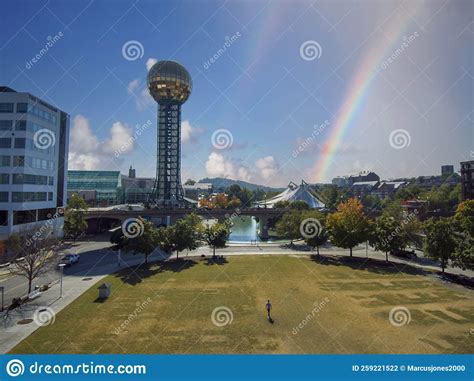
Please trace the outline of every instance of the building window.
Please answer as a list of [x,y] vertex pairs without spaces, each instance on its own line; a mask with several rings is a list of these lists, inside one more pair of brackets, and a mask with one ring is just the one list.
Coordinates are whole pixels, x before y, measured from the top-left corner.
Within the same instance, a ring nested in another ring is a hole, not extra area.
[[[0,210],[0,226],[8,226],[8,210]],[[8,196],[8,194],[6,191],[5,194],[6,192]]]
[[17,103],[17,113],[26,113],[28,110],[28,104],[26,103]]
[[8,202],[9,200],[9,192],[0,192],[0,202]]
[[27,127],[26,120],[17,120],[15,124],[15,130],[18,131],[26,131],[26,125]]
[[11,148],[12,140],[11,138],[0,138],[0,148]]
[[12,120],[0,120],[0,131],[7,131],[12,130]]
[[0,113],[13,113],[13,103],[0,103]]
[[42,185],[47,185],[47,181],[48,177],[46,176],[37,175],[25,174],[13,174],[13,184],[21,184]]
[[26,140],[25,138],[15,138],[14,143],[14,148],[25,148],[25,144]]
[[36,222],[36,210],[28,210],[24,211],[13,211],[13,224],[15,225]]
[[52,201],[53,199],[53,192],[48,192],[48,201]]
[[45,192],[12,192],[12,202],[27,202],[42,201],[46,201],[47,199],[47,193]]
[[25,157],[23,156],[13,156],[13,166],[16,167],[24,167],[25,163]]
[[0,174],[0,184],[9,184],[9,174]]
[[0,167],[9,167],[10,165],[10,156],[2,155],[0,155]]

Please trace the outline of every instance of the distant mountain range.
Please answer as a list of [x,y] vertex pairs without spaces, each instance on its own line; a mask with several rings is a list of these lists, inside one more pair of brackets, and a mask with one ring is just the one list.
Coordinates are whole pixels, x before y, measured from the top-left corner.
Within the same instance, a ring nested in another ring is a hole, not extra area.
[[267,192],[270,191],[283,191],[285,188],[276,188],[255,184],[239,180],[234,180],[225,178],[221,178],[217,177],[218,178],[205,178],[198,181],[200,183],[212,183],[214,191],[222,190],[234,184],[238,185],[242,188],[248,189],[249,191],[253,191],[257,189],[261,189]]

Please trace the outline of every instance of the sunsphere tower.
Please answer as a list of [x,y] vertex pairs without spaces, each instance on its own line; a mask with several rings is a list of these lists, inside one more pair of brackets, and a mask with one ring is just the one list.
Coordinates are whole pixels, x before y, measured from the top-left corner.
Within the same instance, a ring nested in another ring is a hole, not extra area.
[[181,106],[188,98],[192,89],[192,80],[188,71],[181,65],[173,61],[159,61],[149,70],[147,78],[148,91],[158,104],[157,153],[157,164],[155,184],[148,203],[153,207],[183,207],[185,204],[180,172],[181,146]]

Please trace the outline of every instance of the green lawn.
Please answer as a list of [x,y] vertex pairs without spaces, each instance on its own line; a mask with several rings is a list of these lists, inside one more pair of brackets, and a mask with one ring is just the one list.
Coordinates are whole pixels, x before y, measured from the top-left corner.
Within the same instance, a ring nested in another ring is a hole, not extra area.
[[[55,323],[38,330],[13,349],[12,353],[473,353],[473,340],[469,330],[474,326],[474,291],[459,286],[447,284],[413,270],[400,273],[393,266],[366,264],[347,260],[319,260],[303,256],[249,256],[227,258],[226,263],[209,265],[205,259],[188,260],[151,266],[149,270],[125,271],[108,277],[106,281],[112,283],[112,296],[103,303],[97,302],[97,288],[93,287],[56,316]],[[392,325],[389,319],[390,310],[398,305],[407,308],[411,316],[409,324],[398,327]],[[234,316],[231,324],[220,327],[213,324],[211,317],[213,310],[221,305],[229,308]],[[272,301],[274,322],[270,324],[266,319],[265,304],[268,297]]]

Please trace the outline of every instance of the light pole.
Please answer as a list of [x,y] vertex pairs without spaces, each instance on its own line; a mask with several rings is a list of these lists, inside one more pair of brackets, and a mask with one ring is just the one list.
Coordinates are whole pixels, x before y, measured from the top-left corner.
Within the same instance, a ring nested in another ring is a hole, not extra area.
[[62,298],[63,281],[63,272],[65,266],[67,266],[63,263],[61,263],[60,265],[59,263],[60,271],[60,298]]

